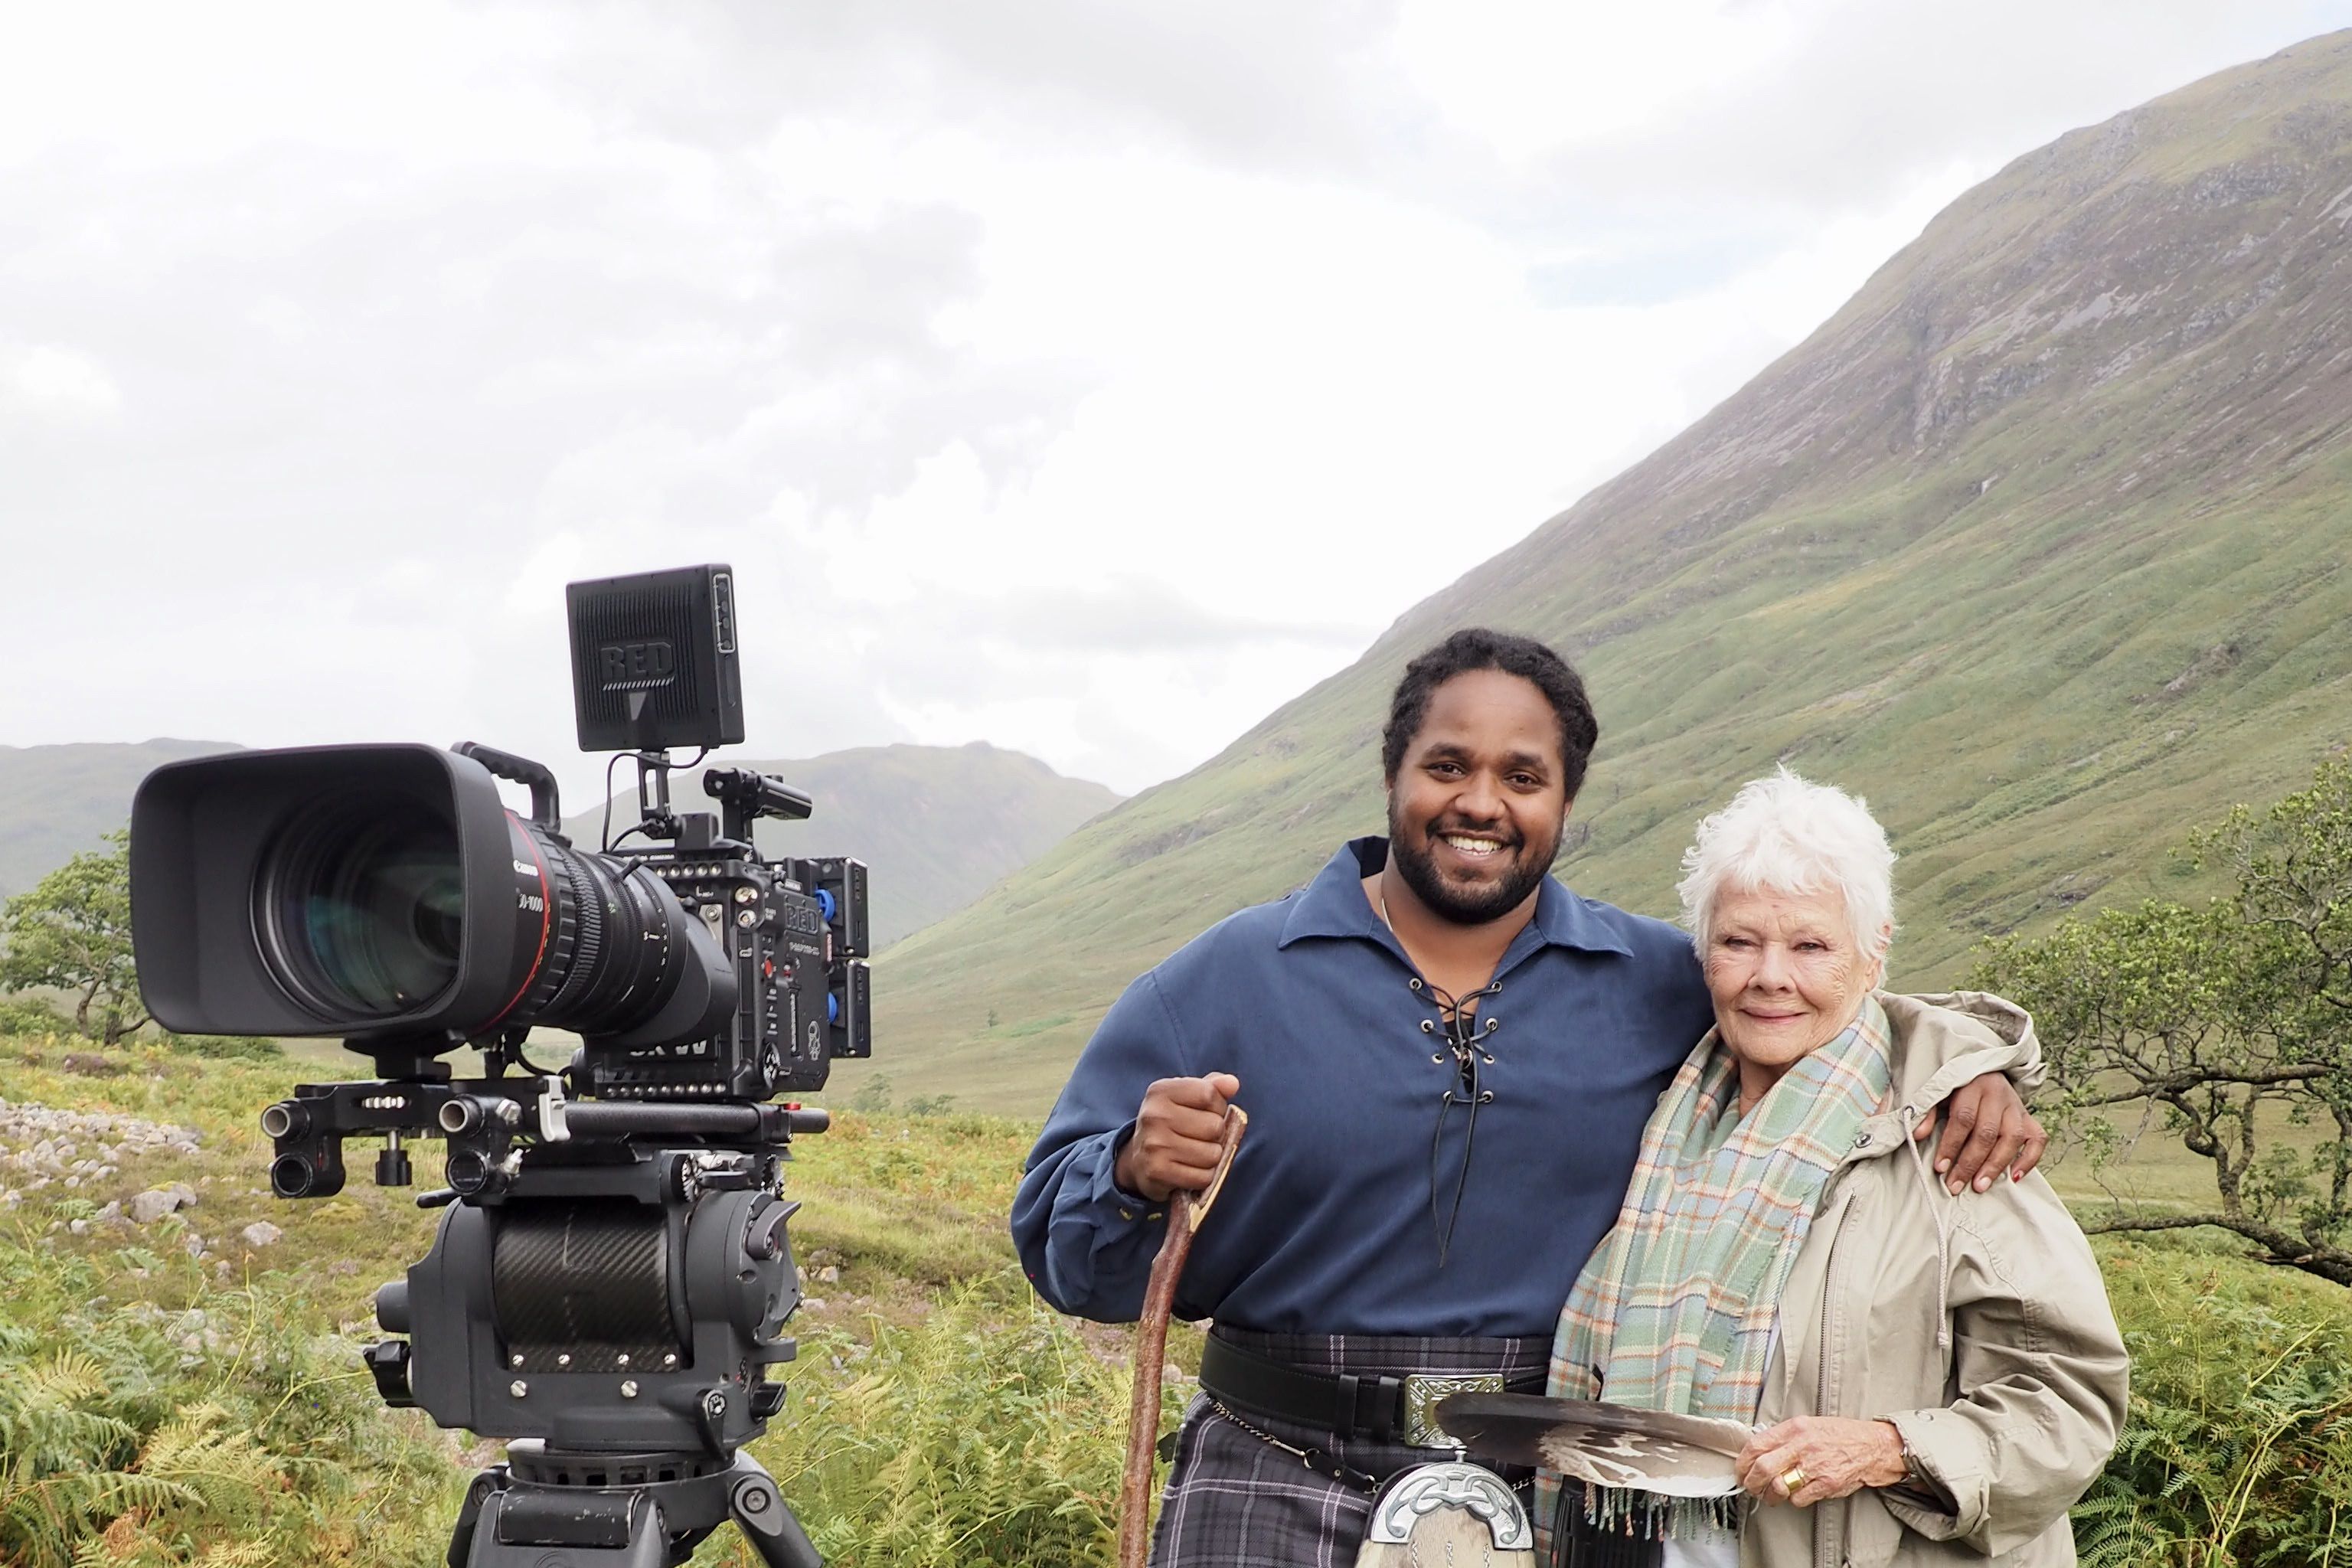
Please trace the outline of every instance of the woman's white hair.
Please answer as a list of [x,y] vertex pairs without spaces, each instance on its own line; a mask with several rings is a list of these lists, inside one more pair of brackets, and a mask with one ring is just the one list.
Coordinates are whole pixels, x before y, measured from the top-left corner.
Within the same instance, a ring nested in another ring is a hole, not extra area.
[[1774,774],[1744,784],[1727,806],[1702,820],[1682,862],[1685,876],[1678,887],[1685,924],[1702,958],[1706,955],[1715,908],[1726,892],[1832,893],[1842,897],[1856,947],[1868,956],[1883,960],[1893,933],[1892,866],[1896,858],[1883,830],[1862,799],[1832,786],[1812,784],[1781,765]]

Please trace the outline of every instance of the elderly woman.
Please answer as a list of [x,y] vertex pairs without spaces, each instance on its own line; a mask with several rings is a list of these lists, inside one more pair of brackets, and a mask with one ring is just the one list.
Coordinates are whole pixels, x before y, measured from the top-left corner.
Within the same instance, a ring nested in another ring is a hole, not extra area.
[[1891,848],[1862,801],[1782,772],[1750,784],[1700,826],[1679,888],[1717,1020],[1658,1102],[1618,1223],[1591,1259],[1562,1313],[1552,1363],[1553,1394],[1738,1421],[1758,1428],[1736,1463],[1750,1502],[1709,1508],[1569,1484],[1539,1503],[1559,1563],[1577,1568],[1923,1564],[1964,1562],[2069,1565],[2075,1561],[2067,1512],[2109,1457],[2125,1405],[2127,1363],[2094,1258],[2065,1208],[2039,1175],[1956,1196],[1930,1175],[1911,1133],[1958,1081],[2037,1059],[2028,1017],[2012,1005],[1979,994],[1913,998],[1876,992],[1892,933]]

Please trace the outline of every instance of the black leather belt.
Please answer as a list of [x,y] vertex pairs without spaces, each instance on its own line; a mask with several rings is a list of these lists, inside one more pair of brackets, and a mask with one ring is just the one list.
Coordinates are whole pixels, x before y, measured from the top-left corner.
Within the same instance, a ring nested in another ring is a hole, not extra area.
[[1402,1376],[1333,1374],[1302,1369],[1246,1351],[1213,1333],[1204,1343],[1200,1370],[1201,1385],[1212,1397],[1252,1413],[1284,1420],[1343,1439],[1366,1439],[1435,1449],[1457,1447],[1436,1425],[1433,1413],[1437,1402],[1457,1393],[1542,1392],[1546,1373],[1535,1371],[1509,1383],[1501,1373],[1423,1373]]

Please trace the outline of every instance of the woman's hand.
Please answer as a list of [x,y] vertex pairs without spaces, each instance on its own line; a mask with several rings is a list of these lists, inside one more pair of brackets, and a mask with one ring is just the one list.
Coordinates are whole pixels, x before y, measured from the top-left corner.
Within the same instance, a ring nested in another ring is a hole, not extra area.
[[1736,1460],[1736,1476],[1742,1488],[1766,1503],[1790,1502],[1801,1508],[1847,1496],[1864,1488],[1895,1485],[1906,1477],[1900,1433],[1887,1421],[1805,1415],[1783,1421],[1755,1432]]

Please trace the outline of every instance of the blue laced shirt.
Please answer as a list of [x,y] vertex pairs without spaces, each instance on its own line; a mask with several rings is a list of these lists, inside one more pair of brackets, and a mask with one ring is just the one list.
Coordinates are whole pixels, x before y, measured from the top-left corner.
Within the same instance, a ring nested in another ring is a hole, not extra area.
[[[1061,1310],[1113,1322],[1135,1318],[1165,1228],[1165,1209],[1116,1186],[1112,1169],[1148,1085],[1159,1078],[1233,1072],[1251,1122],[1234,1167],[1192,1248],[1176,1302],[1177,1313],[1266,1331],[1459,1336],[1548,1336],[1588,1255],[1615,1220],[1654,1100],[1714,1020],[1689,937],[1668,924],[1580,897],[1548,877],[1531,921],[1508,947],[1476,1012],[1477,1090],[1493,1092],[1468,1134],[1469,1107],[1441,1105],[1445,1089],[1465,1088],[1435,1001],[1360,885],[1386,863],[1387,841],[1374,837],[1349,842],[1303,890],[1227,918],[1134,983],[1107,1014],[1076,1067],[1030,1157],[1012,1213],[1012,1231],[1028,1278]],[[1441,1264],[1440,1243],[1459,1183],[1460,1203]]]

